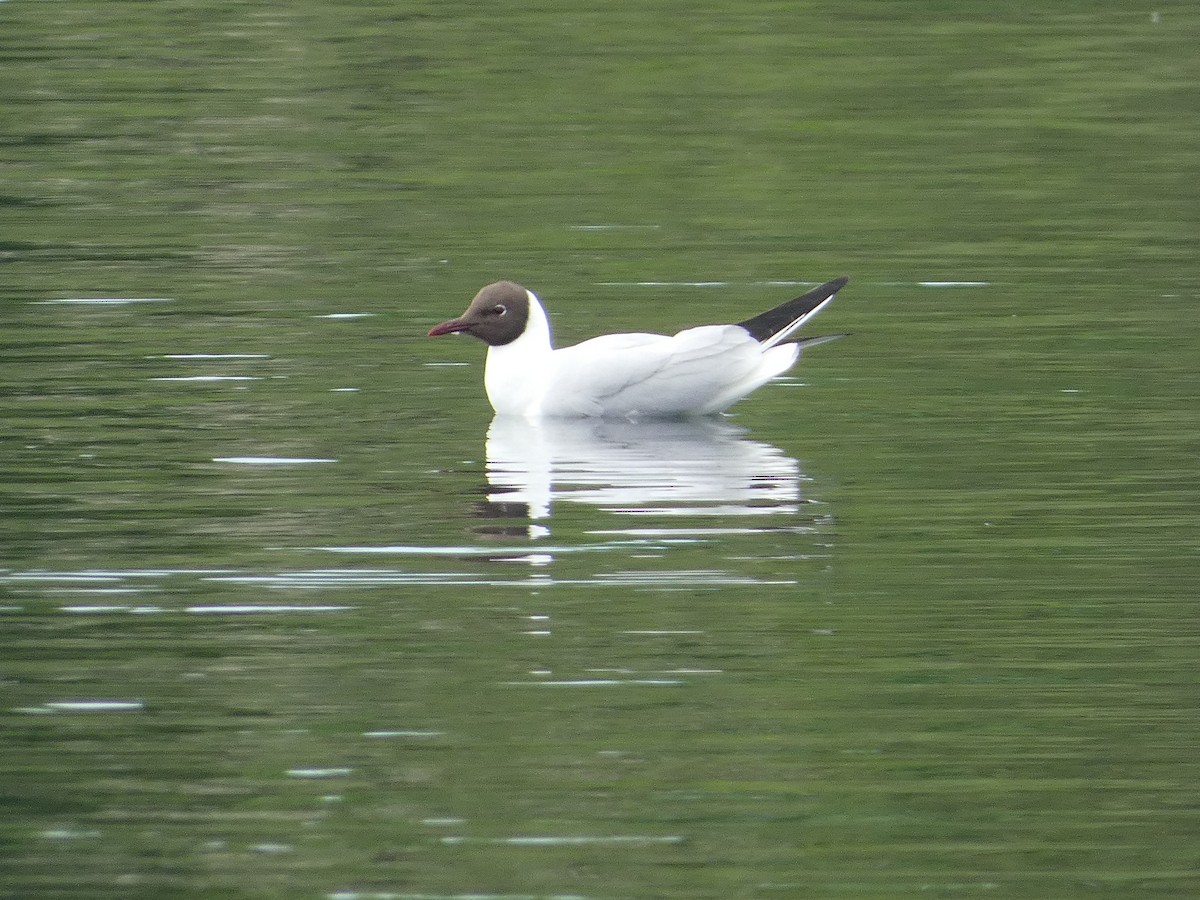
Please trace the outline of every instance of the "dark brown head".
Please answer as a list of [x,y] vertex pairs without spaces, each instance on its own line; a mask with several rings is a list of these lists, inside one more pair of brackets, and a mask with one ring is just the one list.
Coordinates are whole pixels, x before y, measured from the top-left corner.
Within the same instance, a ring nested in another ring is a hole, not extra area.
[[453,333],[467,333],[492,346],[506,345],[516,339],[524,332],[529,314],[529,302],[526,289],[514,282],[500,281],[488,285],[480,290],[462,316],[439,324],[429,331],[429,337]]

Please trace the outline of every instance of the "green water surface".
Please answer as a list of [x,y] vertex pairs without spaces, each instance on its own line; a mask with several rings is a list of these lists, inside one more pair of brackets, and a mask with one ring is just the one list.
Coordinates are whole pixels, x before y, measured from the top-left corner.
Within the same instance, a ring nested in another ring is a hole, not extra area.
[[[44,2],[10,0],[0,14],[0,897],[606,898],[1193,897],[1200,895],[1200,485],[1200,105],[1200,11],[1193,3],[745,2]],[[850,333],[735,408],[725,431],[603,436],[560,456],[549,509],[497,481],[479,344],[423,336],[492,279],[521,279],[547,302],[559,340],[741,319],[842,273],[852,281],[811,329]]]

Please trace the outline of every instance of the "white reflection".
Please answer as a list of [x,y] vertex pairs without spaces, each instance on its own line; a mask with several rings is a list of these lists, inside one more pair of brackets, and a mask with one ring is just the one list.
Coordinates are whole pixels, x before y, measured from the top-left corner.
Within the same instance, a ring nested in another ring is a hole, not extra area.
[[[502,515],[518,503],[530,520],[549,519],[555,501],[580,502],[628,515],[733,516],[765,516],[795,513],[802,500],[800,484],[803,478],[797,461],[773,446],[744,438],[742,430],[722,420],[635,422],[590,419],[530,421],[514,417],[496,417],[489,428],[486,445],[489,515]],[[547,529],[531,526],[530,535],[542,536]]]

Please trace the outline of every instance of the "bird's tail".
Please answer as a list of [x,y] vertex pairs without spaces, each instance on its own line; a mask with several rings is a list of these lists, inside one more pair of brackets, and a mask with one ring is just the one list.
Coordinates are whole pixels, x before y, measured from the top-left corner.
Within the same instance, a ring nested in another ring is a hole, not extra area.
[[[738,323],[766,348],[788,341],[789,336],[830,303],[838,291],[848,282],[848,278],[842,277],[826,283],[796,298],[742,322]],[[816,338],[812,341],[822,341],[828,339]]]
[[795,344],[803,351],[816,346],[843,338],[849,336],[844,333],[839,333],[808,338],[800,338],[786,342]]

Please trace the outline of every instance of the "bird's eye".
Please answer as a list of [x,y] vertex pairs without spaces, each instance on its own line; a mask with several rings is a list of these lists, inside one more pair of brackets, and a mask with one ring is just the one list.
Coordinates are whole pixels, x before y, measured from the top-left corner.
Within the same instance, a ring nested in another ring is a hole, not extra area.
[[489,311],[493,314],[497,316],[503,316],[507,313],[507,309],[505,305],[501,304],[497,304]]

